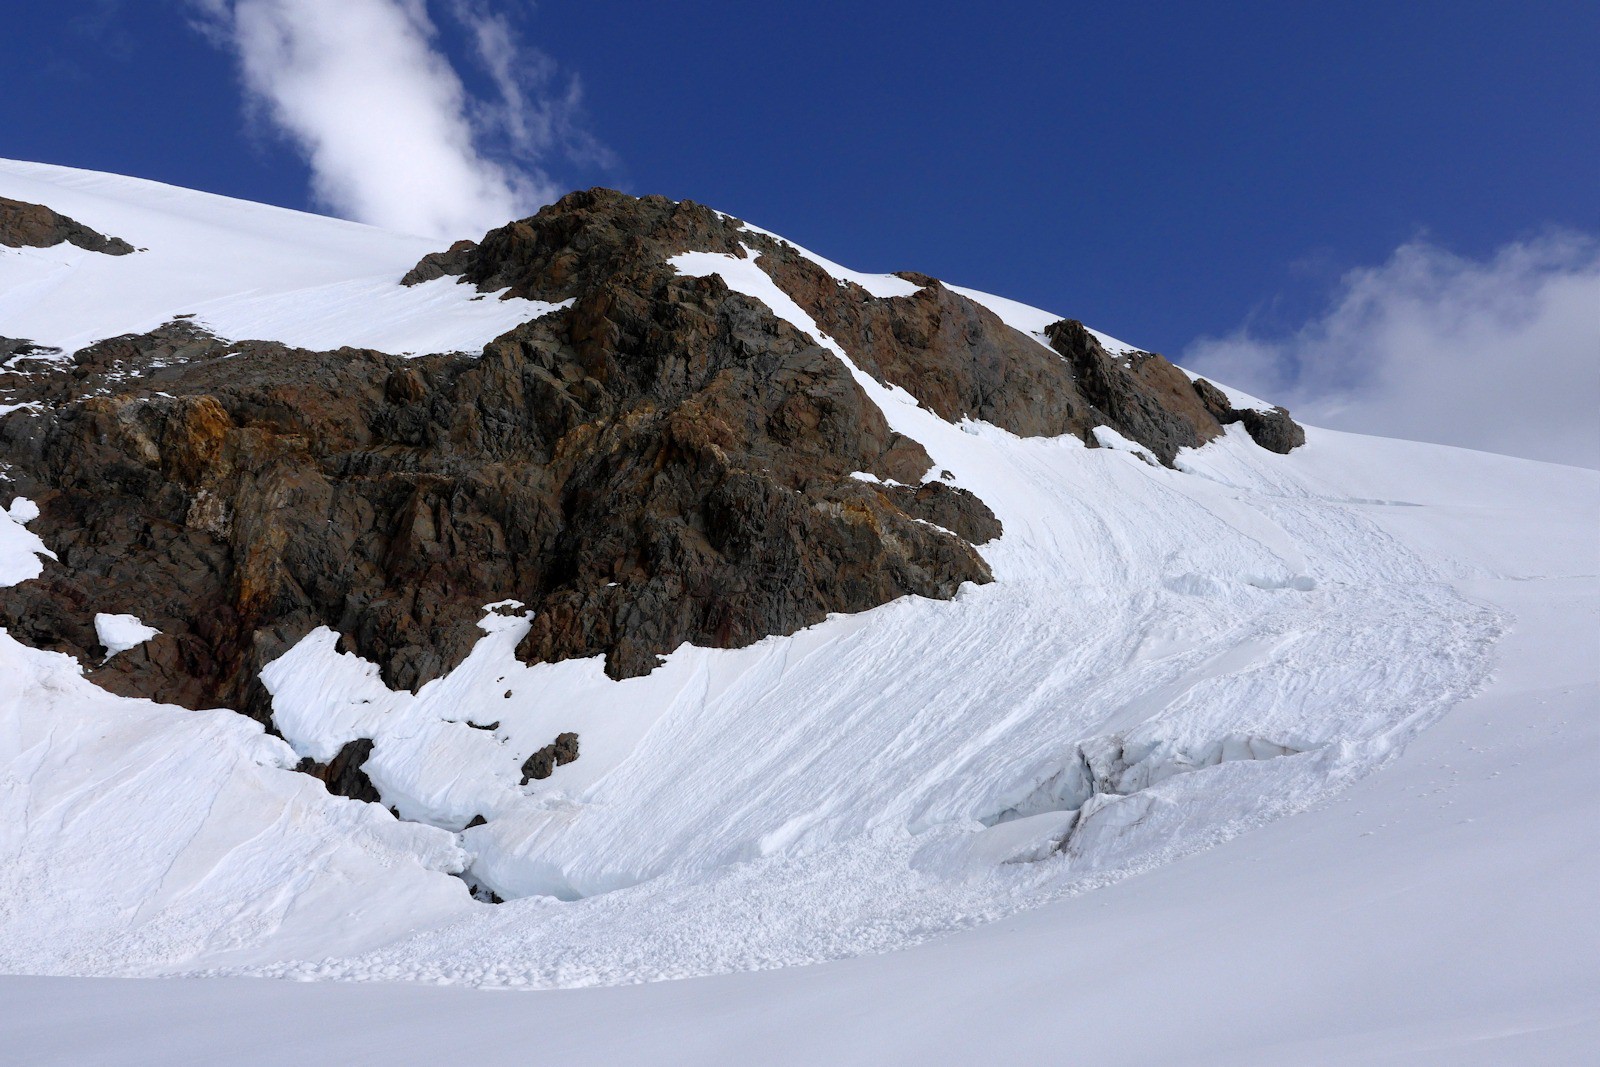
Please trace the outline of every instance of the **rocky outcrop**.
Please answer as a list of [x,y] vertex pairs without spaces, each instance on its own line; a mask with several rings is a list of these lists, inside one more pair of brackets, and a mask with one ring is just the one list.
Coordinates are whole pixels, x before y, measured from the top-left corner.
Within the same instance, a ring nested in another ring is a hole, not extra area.
[[882,383],[902,386],[930,410],[953,422],[968,417],[990,422],[1023,436],[1076,435],[1093,447],[1095,426],[1107,425],[1147,447],[1170,467],[1178,448],[1200,446],[1220,433],[1222,424],[1197,395],[1186,374],[1157,353],[1111,356],[1081,323],[1063,319],[1047,331],[1054,352],[1008,326],[987,309],[925,275],[905,271],[899,276],[918,287],[909,297],[877,298],[852,282],[840,281],[788,243],[693,202],[631,197],[606,189],[575,193],[536,216],[493,230],[480,243],[462,242],[424,258],[404,279],[407,285],[452,274],[484,291],[557,302],[588,292],[603,281],[614,283],[639,264],[662,261],[685,250],[756,256],[758,265],[869,373]]
[[[1093,444],[1095,426],[1109,425],[1171,464],[1178,449],[1203,444],[1231,419],[1281,445],[1299,428],[1261,413],[1225,411],[1160,355],[1109,353],[1076,321],[1051,326],[1048,347],[927,276],[906,274],[912,293],[885,299],[833,276],[789,245],[701,205],[592,189],[418,263],[407,282],[455,276],[486,291],[571,305],[505,333],[475,357],[449,353],[409,359],[368,351],[309,352],[263,342],[223,342],[187,321],[101,342],[67,359],[16,348],[0,370],[0,405],[27,405],[0,417],[0,492],[30,496],[42,509],[32,526],[58,555],[39,579],[0,591],[0,623],[22,640],[94,662],[96,612],[134,613],[161,635],[89,672],[105,688],[194,706],[233,706],[270,723],[271,700],[257,679],[262,668],[319,624],[341,633],[341,647],[378,663],[389,685],[413,688],[452,669],[477,641],[484,604],[514,597],[534,614],[518,654],[530,662],[602,655],[613,678],[644,674],[682,643],[733,648],[908,595],[948,598],[964,583],[991,579],[978,547],[1002,533],[997,518],[973,494],[935,477],[923,447],[895,432],[835,354],[718,278],[680,276],[667,261],[685,250],[751,256],[869,375],[903,388],[944,419],[982,418],[1020,434],[1074,434]],[[531,778],[577,756],[575,735],[524,771]]]
[[50,346],[41,345],[29,339],[23,338],[12,338],[0,336],[0,367],[4,367],[14,359],[21,357],[34,357],[60,355],[60,349]]
[[464,239],[456,242],[447,251],[428,254],[400,279],[402,285],[410,286],[448,276],[459,276],[465,273],[471,263],[473,253],[478,247],[476,242]]
[[11,247],[50,247],[66,242],[89,251],[116,256],[130,254],[136,249],[121,238],[107,236],[46,206],[0,197],[0,245]]
[[680,643],[733,647],[910,594],[943,597],[990,576],[972,541],[994,536],[999,526],[980,500],[955,487],[911,491],[855,479],[856,471],[916,487],[931,465],[920,446],[892,432],[837,358],[716,278],[682,278],[658,260],[586,291],[571,308],[513,330],[476,357],[401,358],[355,350],[315,354],[262,343],[224,344],[185,323],[93,346],[66,367],[50,362],[0,378],[0,387],[49,409],[0,418],[0,449],[11,464],[8,488],[37,500],[43,513],[34,525],[60,557],[38,580],[0,591],[0,622],[26,641],[90,659],[93,613],[131,611],[163,634],[91,673],[105,687],[195,706],[225,704],[268,719],[271,702],[255,680],[261,668],[316,624],[339,630],[345,647],[379,663],[389,684],[413,687],[452,668],[476,642],[483,604],[514,596],[536,613],[521,655],[533,661],[603,654],[614,677],[646,672]]
[[1280,406],[1264,410],[1257,408],[1236,409],[1220,388],[1203,378],[1194,382],[1195,392],[1210,413],[1221,425],[1242,424],[1254,442],[1262,448],[1281,454],[1286,454],[1305,443],[1305,430],[1292,419],[1288,411]]
[[1158,354],[1139,352],[1114,356],[1077,320],[1061,320],[1046,327],[1046,337],[1072,370],[1079,392],[1091,406],[1097,425],[1106,425],[1150,449],[1165,465],[1171,466],[1179,448],[1199,446],[1221,433],[1221,426],[1201,401],[1187,375]]
[[562,732],[556,737],[555,741],[532,753],[521,767],[521,784],[526,784],[531,780],[542,780],[550,777],[555,767],[572,763],[579,758],[579,736],[573,732]]
[[375,743],[369,738],[360,738],[345,744],[330,762],[323,764],[309,758],[302,759],[295,769],[323,781],[330,793],[365,802],[378,803],[381,799],[379,792],[363,769]]
[[489,231],[479,242],[458,242],[447,251],[426,256],[401,281],[405,285],[453,274],[484,292],[505,291],[505,298],[528,298],[559,302],[608,286],[627,286],[642,274],[673,273],[664,261],[676,253],[695,250],[738,254],[742,243],[756,239],[739,221],[691,201],[672,201],[660,196],[633,197],[613,190],[598,188],[571,193],[536,215]]

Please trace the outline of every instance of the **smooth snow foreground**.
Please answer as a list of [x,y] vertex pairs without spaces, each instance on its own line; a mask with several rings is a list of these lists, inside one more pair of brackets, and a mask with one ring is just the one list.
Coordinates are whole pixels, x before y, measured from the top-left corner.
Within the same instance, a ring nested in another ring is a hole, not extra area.
[[[465,664],[414,695],[385,690],[372,668],[314,632],[266,673],[284,742],[230,711],[194,712],[111,696],[84,680],[75,661],[0,638],[0,971],[40,975],[236,974],[461,983],[497,988],[607,985],[720,973],[697,982],[504,998],[412,987],[332,987],[307,1000],[286,984],[193,979],[138,985],[0,979],[0,1026],[31,1063],[89,1057],[134,1037],[168,1062],[285,1058],[293,1048],[363,1050],[387,1062],[431,1062],[445,1050],[487,1062],[518,1062],[530,1047],[577,1062],[713,1058],[962,1062],[1027,1053],[1042,1060],[1477,1058],[1563,1056],[1596,1036],[1596,970],[1596,585],[1600,474],[1464,451],[1308,429],[1306,447],[1278,457],[1233,432],[1164,470],[1116,444],[1017,438],[984,423],[949,424],[859,372],[886,417],[1001,517],[1006,535],[983,549],[997,580],[943,603],[909,598],[737,651],[680,648],[651,676],[615,683],[591,660],[525,667],[511,653],[527,622],[515,602],[486,607],[483,640]],[[63,184],[121,208],[18,190],[63,171],[4,164],[0,193],[43,202],[136,244],[155,240],[132,227],[154,209],[150,184],[64,171]],[[332,796],[292,766],[358,736],[377,741],[367,771],[399,814]],[[674,264],[758,297],[854,365],[751,261],[694,252]],[[493,737],[469,719],[515,737],[579,731],[583,757],[525,788]],[[27,502],[0,502],[0,582],[26,581],[49,548],[27,530]],[[288,212],[304,241],[410,242]],[[231,202],[171,190],[179,222],[198,211],[226,230]],[[31,336],[8,318],[26,303],[0,283],[0,334]],[[375,280],[401,256],[387,245],[357,266]],[[515,898],[495,907],[469,897],[467,879]],[[131,1032],[90,1026],[125,1009],[140,1020]],[[1043,312],[993,305],[1026,333]],[[173,222],[174,259],[200,255]],[[825,967],[730,975],[822,961]],[[477,813],[488,825],[451,833]]]
[[917,1064],[1054,1063],[1568,1065],[1589,1062],[1600,1043],[1600,938],[1593,898],[1600,841],[1594,759],[1600,752],[1600,686],[1594,649],[1600,581],[1477,579],[1463,588],[1515,611],[1518,620],[1497,650],[1496,679],[1412,743],[1398,760],[1321,807],[1124,881],[905,951],[807,967],[609,988],[492,995],[473,989],[385,983],[311,985],[238,979],[133,980],[0,977],[0,1026],[9,1056],[31,1065],[144,1062],[205,1067],[218,1063],[527,1064]]

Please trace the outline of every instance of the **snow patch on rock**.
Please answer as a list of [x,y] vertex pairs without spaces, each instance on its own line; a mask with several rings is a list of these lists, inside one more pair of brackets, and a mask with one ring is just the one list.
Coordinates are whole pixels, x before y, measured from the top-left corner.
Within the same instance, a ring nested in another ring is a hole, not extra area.
[[1130,453],[1152,466],[1159,466],[1159,460],[1148,448],[1128,438],[1110,426],[1101,425],[1093,428],[1093,435],[1099,447]]
[[40,511],[36,503],[25,497],[15,497],[6,513],[13,522],[24,525],[39,517]]
[[159,635],[160,631],[144,624],[137,616],[130,614],[118,614],[100,613],[95,616],[94,623],[98,638],[105,651],[104,662]]
[[0,511],[0,586],[13,585],[36,577],[43,572],[42,558],[56,559],[55,555],[38,536],[25,528],[24,523],[32,521],[39,513],[37,506],[30,500],[18,496],[7,511]]

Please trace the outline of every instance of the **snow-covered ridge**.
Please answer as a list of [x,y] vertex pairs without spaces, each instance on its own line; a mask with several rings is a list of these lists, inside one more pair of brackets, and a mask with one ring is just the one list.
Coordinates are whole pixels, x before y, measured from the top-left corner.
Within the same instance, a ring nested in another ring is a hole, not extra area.
[[818,266],[838,281],[853,283],[877,298],[907,297],[918,291],[918,285],[892,274],[874,274],[857,271],[846,267],[798,245],[782,236],[749,223],[745,223],[743,229],[752,233],[759,234],[781,243]]
[[148,331],[178,316],[190,316],[219,336],[233,340],[263,340],[319,350],[351,346],[412,355],[452,351],[474,352],[506,330],[552,310],[557,305],[479,294],[446,278],[406,288],[398,280],[422,255],[435,250],[437,242],[319,216],[178,188],[141,179],[0,159],[0,196],[46,205],[100,231],[126,239],[140,250],[131,256],[110,257],[63,244],[48,248],[0,248],[0,336],[25,338],[69,353],[106,337]]
[[[23,337],[68,353],[107,337],[150,330],[182,315],[226,339],[275,341],[307,349],[358,347],[406,355],[479,350],[489,339],[563,305],[476,293],[447,277],[407,287],[397,280],[426,254],[437,251],[437,240],[398,234],[351,222],[166,185],[148,180],[0,158],[0,196],[45,204],[96,229],[125,238],[141,251],[120,261],[63,244],[50,248],[0,248],[0,336]],[[855,271],[748,222],[745,229],[782,242],[841,281],[852,282],[879,298],[910,296],[919,286],[896,276]],[[1064,316],[953,284],[950,288],[993,311],[1002,321],[1048,346],[1042,329]],[[1113,355],[1139,351],[1136,346],[1090,330]],[[1237,406],[1271,406],[1234,390],[1228,393]]]
[[[1064,317],[1011,299],[948,283],[946,287],[988,309],[1013,329],[1032,337],[1047,348],[1051,347],[1044,331],[1046,327]],[[1106,334],[1090,329],[1091,333],[1110,354],[1119,355],[1142,351],[1138,347]]]
[[[1068,316],[1048,311],[1001,296],[945,282],[945,287],[989,310],[1008,326],[1030,337],[1047,349],[1054,350],[1045,332],[1048,326]],[[779,242],[820,267],[839,282],[856,284],[875,297],[886,298],[911,296],[920,286],[892,274],[870,274],[845,267],[770,231],[746,222],[743,229]],[[1275,405],[1241,390],[1219,383],[1213,383],[1236,410],[1271,410]],[[1123,356],[1146,351],[1106,333],[1086,327],[1091,335],[1112,355]],[[705,253],[692,253],[685,263],[698,264],[696,257]],[[695,273],[696,267],[690,266],[684,273]],[[1192,380],[1200,376],[1184,370]]]

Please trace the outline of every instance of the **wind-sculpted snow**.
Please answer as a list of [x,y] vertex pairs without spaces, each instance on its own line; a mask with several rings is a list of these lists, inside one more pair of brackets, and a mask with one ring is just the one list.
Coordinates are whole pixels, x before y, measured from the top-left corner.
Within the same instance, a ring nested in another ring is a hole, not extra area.
[[142,623],[136,615],[100,613],[94,619],[98,637],[108,659],[120,653],[136,647],[151,638],[159,635],[159,631]]

